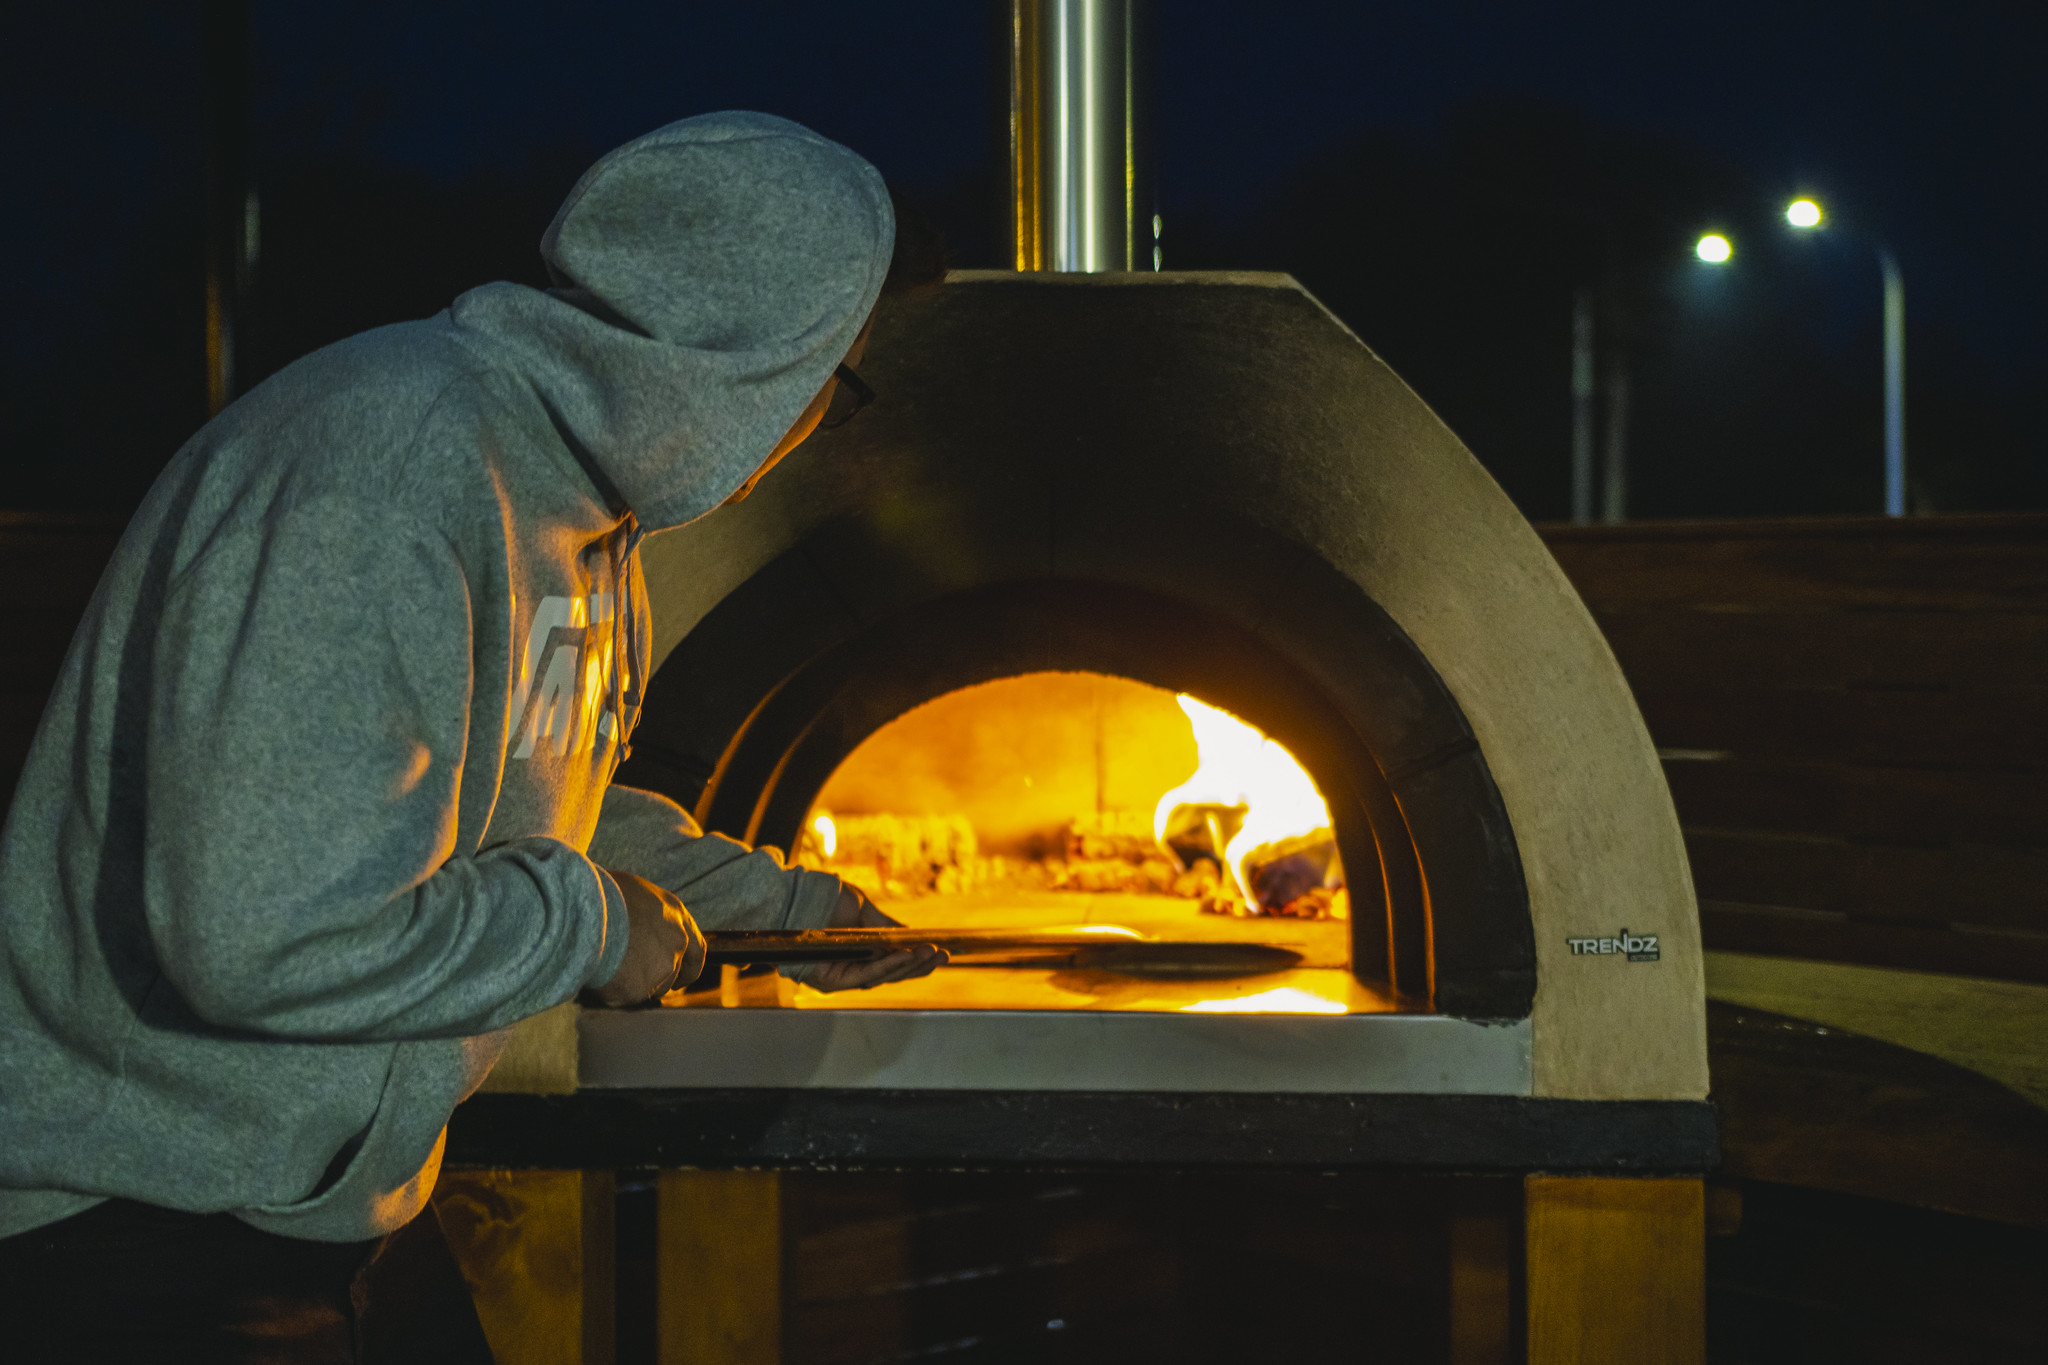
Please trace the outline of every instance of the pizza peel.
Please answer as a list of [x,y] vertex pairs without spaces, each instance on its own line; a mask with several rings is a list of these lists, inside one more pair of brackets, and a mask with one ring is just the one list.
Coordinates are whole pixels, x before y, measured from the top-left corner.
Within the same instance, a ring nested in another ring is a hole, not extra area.
[[1143,977],[1222,978],[1272,973],[1298,965],[1303,955],[1290,949],[1261,944],[1147,940],[1128,930],[1103,927],[1093,929],[1042,931],[910,928],[707,931],[706,971],[726,965],[786,965],[874,960],[889,952],[930,943],[944,950],[953,967],[1013,967],[1088,970]]

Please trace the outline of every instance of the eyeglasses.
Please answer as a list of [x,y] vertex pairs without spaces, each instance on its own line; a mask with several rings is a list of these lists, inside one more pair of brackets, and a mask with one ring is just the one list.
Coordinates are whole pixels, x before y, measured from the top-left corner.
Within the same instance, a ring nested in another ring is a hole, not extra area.
[[834,429],[844,425],[863,409],[875,401],[877,395],[848,364],[840,363],[833,373],[837,383],[825,414],[818,424],[823,429]]

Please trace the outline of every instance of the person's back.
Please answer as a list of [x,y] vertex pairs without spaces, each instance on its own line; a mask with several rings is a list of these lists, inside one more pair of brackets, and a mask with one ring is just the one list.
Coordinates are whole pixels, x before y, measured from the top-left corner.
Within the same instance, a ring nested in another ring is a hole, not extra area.
[[[113,1194],[195,1210],[227,1209],[281,1231],[304,1219],[311,1235],[363,1237],[390,1230],[366,1210],[423,1171],[446,1113],[494,1060],[491,1032],[572,995],[600,961],[606,920],[574,911],[595,878],[554,842],[585,846],[606,771],[584,771],[549,812],[528,798],[514,823],[493,816],[503,755],[464,734],[505,729],[505,699],[468,685],[480,662],[512,657],[513,615],[476,606],[509,595],[522,541],[568,535],[624,555],[614,515],[551,464],[504,402],[511,385],[467,355],[447,319],[383,328],[302,359],[237,404],[178,455],[133,521],[80,629],[21,782],[0,851],[0,929],[13,970],[0,978],[6,1094],[28,1098],[0,1109],[0,1233],[21,1231],[22,1210],[71,1212]],[[461,851],[479,879],[535,882],[565,914],[497,899],[445,916],[394,895]],[[381,1117],[378,1148],[356,1163],[359,1189],[307,1186]],[[451,959],[453,919],[482,912],[500,921],[475,947],[504,960]],[[425,762],[402,797],[389,791],[410,750]]]
[[838,881],[700,833],[672,802],[609,785],[648,673],[647,605],[635,573],[638,537],[710,511],[807,430],[881,292],[891,258],[892,214],[878,175],[845,149],[764,115],[717,115],[673,125],[614,152],[581,181],[542,244],[561,289],[485,285],[436,318],[368,332],[296,362],[225,411],[176,456],[133,521],[82,623],[13,801],[0,853],[0,1248],[49,1269],[132,1207],[360,1249],[357,1266],[425,1203],[449,1113],[487,1074],[510,1024],[585,991],[619,1002],[662,988],[702,946],[676,898],[711,925],[815,925],[852,910]]

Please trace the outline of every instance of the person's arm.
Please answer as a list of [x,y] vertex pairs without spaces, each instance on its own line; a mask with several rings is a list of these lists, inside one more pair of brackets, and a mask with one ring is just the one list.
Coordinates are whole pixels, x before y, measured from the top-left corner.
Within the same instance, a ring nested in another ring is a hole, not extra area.
[[589,1006],[624,1007],[652,1003],[680,984],[686,986],[701,974],[707,950],[705,937],[679,899],[669,890],[623,869],[604,869],[623,894],[630,928],[627,951],[618,971],[602,986],[587,988],[579,998]]
[[[676,894],[700,926],[707,930],[893,926],[897,923],[834,874],[785,866],[772,850],[753,850],[723,835],[705,833],[677,803],[655,793],[614,784],[607,792],[589,854],[600,865],[636,874]],[[895,952],[870,963],[821,964],[789,973],[821,990],[853,989],[924,975],[944,961],[936,949],[922,946]]]
[[[500,1028],[612,979],[626,955],[628,909],[617,883],[572,846],[549,838],[520,838],[476,854],[456,844],[467,748],[504,749],[502,732],[471,733],[471,686],[502,686],[496,659],[473,660],[469,582],[452,547],[392,508],[328,499],[265,515],[260,525],[223,531],[169,587],[147,674],[107,683],[137,690],[150,720],[146,752],[126,759],[146,785],[144,913],[164,976],[201,1018],[220,1026],[294,1038],[372,1040],[469,1035]],[[472,823],[488,816],[488,794],[467,793]]]
[[693,817],[672,800],[652,792],[615,784],[607,789],[588,855],[597,865],[631,872],[676,893],[703,930],[824,928],[836,905],[842,885],[838,877],[811,869],[786,867],[770,850],[752,850],[725,835],[703,834]]

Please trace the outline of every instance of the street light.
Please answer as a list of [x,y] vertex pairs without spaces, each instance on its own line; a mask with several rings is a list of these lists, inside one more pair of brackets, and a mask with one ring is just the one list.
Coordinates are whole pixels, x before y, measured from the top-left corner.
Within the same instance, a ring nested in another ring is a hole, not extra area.
[[[1885,471],[1885,510],[1888,517],[1905,515],[1904,347],[1904,308],[1902,275],[1894,255],[1881,241],[1872,244],[1880,268],[1883,286],[1883,343]],[[1824,219],[1820,205],[1810,197],[1793,200],[1785,210],[1786,221],[1795,228],[1809,230],[1818,228]]]
[[1822,221],[1823,215],[1821,208],[1815,201],[1809,198],[1802,198],[1790,202],[1785,211],[1785,218],[1791,226],[1802,229],[1808,229],[1818,227]]
[[1732,243],[1725,235],[1718,233],[1706,233],[1699,238],[1695,247],[1695,253],[1699,260],[1711,264],[1723,264],[1730,260],[1733,254]]

